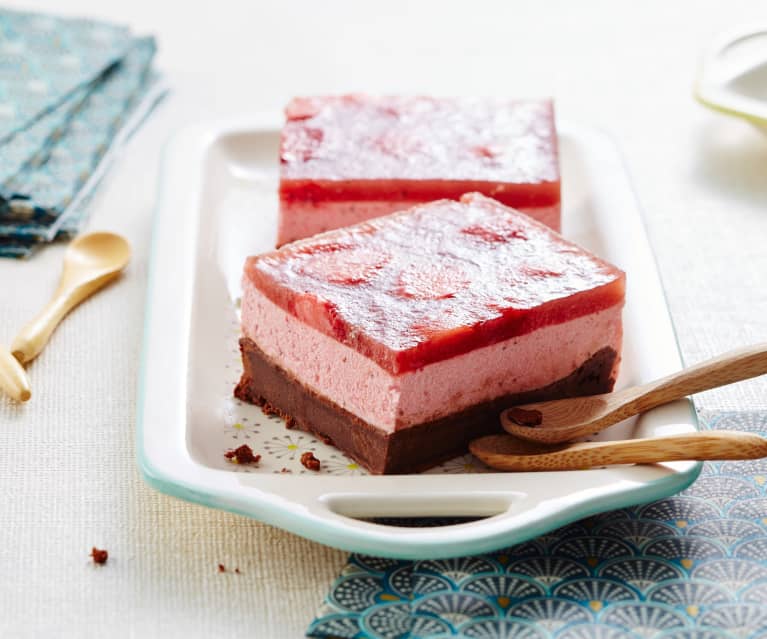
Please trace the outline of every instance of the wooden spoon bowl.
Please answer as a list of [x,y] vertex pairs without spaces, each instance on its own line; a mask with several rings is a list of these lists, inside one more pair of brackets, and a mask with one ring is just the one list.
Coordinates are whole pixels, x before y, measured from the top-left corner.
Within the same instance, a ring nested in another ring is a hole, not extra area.
[[503,411],[500,418],[503,429],[518,438],[550,444],[565,442],[592,435],[632,416],[689,395],[761,375],[767,373],[767,343],[735,350],[710,360],[700,363],[656,381],[611,393],[528,404]]
[[34,319],[24,326],[11,344],[11,351],[19,362],[26,363],[32,360],[40,353],[58,324],[70,310],[118,276],[128,263],[131,255],[130,245],[124,238],[113,233],[97,232],[76,237],[70,244],[65,253],[62,273],[57,290],[49,303]]
[[0,388],[11,398],[19,402],[27,402],[31,397],[31,392],[28,378],[24,369],[20,364],[5,347],[0,346]]

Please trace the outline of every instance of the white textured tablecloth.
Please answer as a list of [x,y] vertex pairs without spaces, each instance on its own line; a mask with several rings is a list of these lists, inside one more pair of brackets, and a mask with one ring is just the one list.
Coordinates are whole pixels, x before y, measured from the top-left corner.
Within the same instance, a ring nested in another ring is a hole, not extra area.
[[[178,501],[156,493],[141,482],[135,467],[134,434],[136,371],[141,335],[151,218],[160,151],[165,138],[181,124],[208,117],[279,108],[292,94],[349,91],[535,95],[554,94],[562,111],[610,131],[622,149],[647,221],[687,363],[742,344],[767,340],[767,137],[744,123],[705,111],[690,98],[698,51],[719,29],[759,18],[760,2],[578,2],[418,3],[251,3],[219,2],[176,9],[175,3],[70,1],[66,11],[123,20],[159,36],[161,63],[176,91],[130,143],[98,196],[90,227],[123,232],[134,245],[134,259],[125,277],[74,312],[30,369],[34,398],[21,408],[0,398],[0,637],[66,636],[299,637],[346,555],[249,520]],[[27,262],[0,261],[0,342],[6,343],[48,298],[57,280],[63,247],[53,247]],[[698,404],[709,410],[767,410],[767,382],[758,380],[700,396]],[[108,566],[95,568],[87,556],[93,544],[110,550]],[[55,0],[16,6],[62,11]],[[217,573],[218,563],[240,568],[242,575]]]

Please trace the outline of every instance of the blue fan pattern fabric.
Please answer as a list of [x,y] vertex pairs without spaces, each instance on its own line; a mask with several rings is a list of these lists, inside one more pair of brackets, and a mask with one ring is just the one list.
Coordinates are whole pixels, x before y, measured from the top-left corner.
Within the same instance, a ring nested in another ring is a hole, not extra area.
[[76,233],[86,215],[93,192],[101,177],[110,154],[135,126],[140,113],[146,113],[163,92],[155,90],[158,78],[152,67],[156,47],[153,38],[134,38],[126,27],[82,19],[68,19],[42,15],[0,10],[0,257],[27,257],[37,245]]
[[[483,639],[757,639],[767,637],[767,460],[707,463],[698,481],[685,491],[669,499],[602,514],[578,522],[528,542],[488,555],[454,559],[411,562],[353,555],[327,596],[307,634],[316,638],[425,639],[460,637]],[[767,413],[702,414],[701,427],[755,432],[767,436]]]

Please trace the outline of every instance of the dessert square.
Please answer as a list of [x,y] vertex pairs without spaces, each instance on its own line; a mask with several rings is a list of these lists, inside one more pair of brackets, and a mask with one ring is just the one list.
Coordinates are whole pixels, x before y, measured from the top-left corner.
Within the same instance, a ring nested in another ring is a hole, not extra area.
[[296,98],[286,107],[286,121],[282,133],[280,154],[281,170],[278,245],[445,197],[455,199],[468,192],[479,192],[524,212],[558,231],[560,227],[560,180],[557,141],[552,101],[548,100],[507,100],[492,98],[446,98],[349,95],[341,96]]
[[246,261],[243,280],[241,352],[245,369],[235,395],[281,415],[293,426],[319,434],[374,473],[415,473],[466,451],[469,440],[499,429],[498,413],[506,407],[524,402],[607,392],[613,388],[620,359],[625,278],[622,271],[568,241],[544,225],[481,194],[467,194],[458,201],[442,200],[302,240]]

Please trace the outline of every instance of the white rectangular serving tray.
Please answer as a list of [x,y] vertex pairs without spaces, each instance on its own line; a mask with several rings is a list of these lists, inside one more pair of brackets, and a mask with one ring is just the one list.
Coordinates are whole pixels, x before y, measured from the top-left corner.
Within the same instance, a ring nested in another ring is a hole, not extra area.
[[[495,473],[467,455],[420,475],[369,476],[339,451],[231,397],[240,373],[238,307],[242,266],[246,256],[271,249],[275,241],[280,117],[263,117],[204,123],[179,133],[166,148],[153,236],[138,407],[137,444],[139,466],[146,480],[157,489],[191,501],[249,516],[334,547],[381,556],[424,559],[481,553],[518,543],[590,514],[665,497],[687,487],[700,473],[700,463],[685,462],[548,473]],[[677,371],[681,365],[673,328],[634,194],[617,150],[605,135],[576,125],[559,122],[563,186],[563,234],[627,271],[627,301],[624,313],[625,344],[619,387],[644,382]],[[689,401],[678,401],[608,430],[600,438],[642,437],[694,430],[698,424]],[[374,523],[372,517],[481,517],[470,522],[424,528]],[[245,442],[264,457],[256,468],[227,462],[224,452]],[[323,464],[320,473],[309,472],[298,463],[301,452],[312,450]]]

